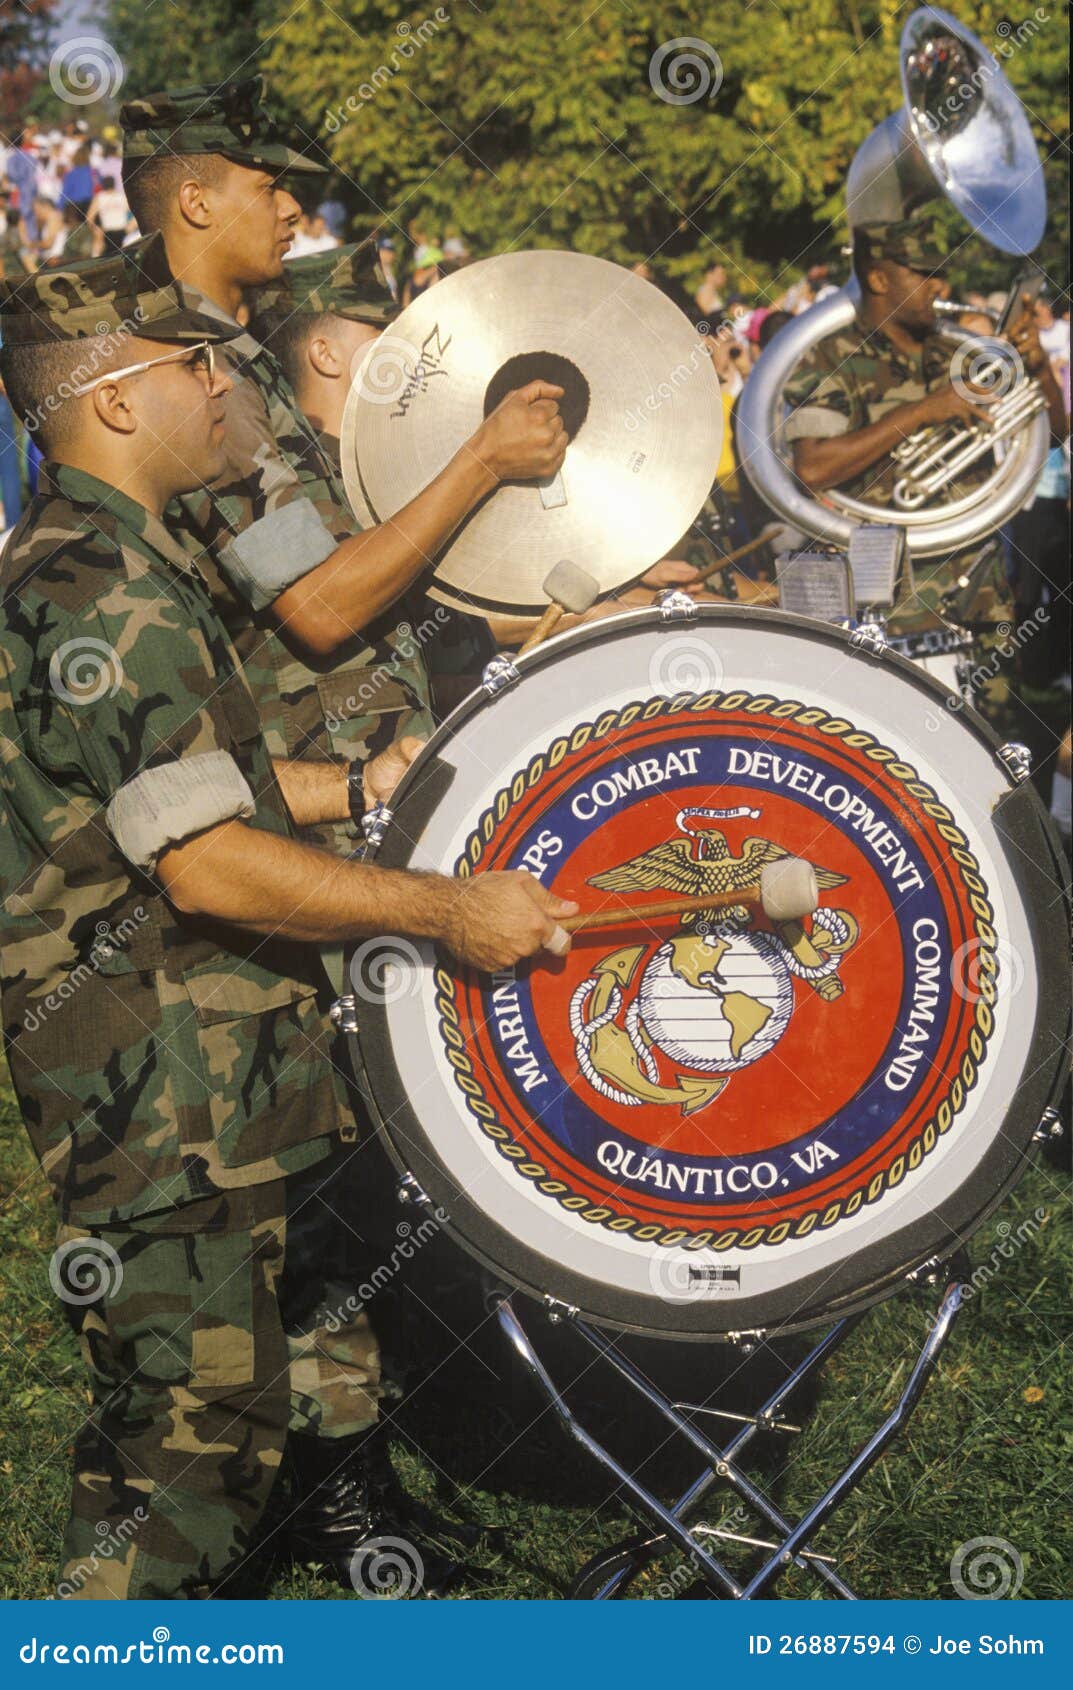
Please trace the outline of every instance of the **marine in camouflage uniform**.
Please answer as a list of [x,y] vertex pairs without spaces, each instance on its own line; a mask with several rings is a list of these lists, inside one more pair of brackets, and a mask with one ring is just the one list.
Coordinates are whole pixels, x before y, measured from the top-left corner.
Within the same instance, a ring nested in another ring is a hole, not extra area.
[[[227,369],[233,383],[227,421],[228,467],[212,486],[183,496],[166,512],[169,525],[197,559],[218,612],[238,652],[259,711],[269,750],[276,757],[368,759],[401,735],[431,731],[428,677],[420,654],[399,631],[397,608],[370,624],[344,649],[321,661],[298,653],[297,642],[286,639],[269,609],[281,594],[362,530],[348,506],[342,479],[308,423],[276,358],[216,303],[185,284],[193,303],[228,329]],[[127,103],[122,109],[125,178],[158,153],[175,156],[214,154],[279,173],[293,169],[320,174],[325,168],[307,159],[282,136],[263,104],[263,80],[260,76],[216,88],[192,87],[166,91]],[[313,830],[310,836],[344,851],[354,844],[352,827]]]
[[[825,338],[798,365],[785,389],[785,440],[820,439],[852,434],[878,421],[896,407],[915,402],[951,379],[950,343],[936,335],[924,339],[913,359],[881,328],[859,321]],[[913,562],[913,589],[905,590],[888,614],[887,627],[891,636],[918,635],[933,630],[969,627],[975,636],[968,657],[975,677],[975,702],[1000,733],[1013,725],[1007,637],[1016,618],[1000,542],[995,537],[982,549],[976,545],[939,559]],[[942,273],[946,253],[938,246],[931,217],[919,216],[893,224],[863,226],[870,254],[928,274]],[[894,485],[903,471],[889,454],[838,488],[839,493],[882,507],[891,504]],[[943,503],[967,495],[993,471],[993,459],[987,453],[944,492]]]
[[[233,817],[285,838],[294,832],[246,678],[189,555],[152,514],[83,468],[53,463],[0,558],[3,599],[0,644],[0,931],[5,1048],[21,1110],[60,1212],[54,1271],[87,1360],[94,1408],[76,1437],[74,1490],[59,1593],[80,1597],[201,1595],[241,1553],[275,1483],[288,1431],[348,1433],[374,1413],[375,1380],[347,1354],[347,1328],[286,1336],[277,1295],[287,1232],[285,1180],[329,1157],[345,1117],[310,947],[180,918],[153,873],[164,848]],[[137,321],[139,337],[174,346],[215,338],[222,331],[191,309],[165,271],[159,242],[138,271],[129,253],[70,271],[52,268],[0,293],[5,346],[89,337]]]
[[[286,261],[283,276],[249,293],[250,333],[277,356],[294,390],[300,385],[294,359],[305,356],[305,348],[295,349],[295,328],[311,336],[318,318],[335,317],[381,332],[398,316],[400,309],[383,272],[375,239]],[[434,712],[438,721],[478,683],[483,667],[497,652],[485,619],[459,613],[451,607],[431,601],[420,588],[413,588],[397,602],[402,624],[396,629],[400,657],[412,657],[416,643],[428,669]],[[318,426],[316,432],[319,445],[341,483],[343,479],[339,434]],[[377,694],[366,688],[349,706],[356,709],[364,696],[382,697],[384,685],[398,685],[388,672]],[[353,512],[363,524],[376,520],[364,504]]]

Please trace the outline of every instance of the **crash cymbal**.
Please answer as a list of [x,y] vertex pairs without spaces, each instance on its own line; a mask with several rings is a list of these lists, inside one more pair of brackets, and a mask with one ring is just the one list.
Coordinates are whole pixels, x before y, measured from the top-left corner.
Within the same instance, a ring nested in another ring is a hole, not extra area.
[[358,426],[357,411],[362,399],[360,372],[356,372],[347,397],[340,435],[340,446],[345,486],[349,503],[354,515],[363,529],[377,525],[378,519],[369,504],[358,467],[355,447],[356,431]]
[[551,485],[504,483],[469,516],[439,557],[431,596],[477,613],[538,614],[547,606],[541,587],[552,566],[564,558],[591,574],[605,594],[637,578],[686,531],[709,492],[719,457],[723,413],[717,378],[702,340],[684,314],[656,288],[625,269],[601,259],[567,252],[527,251],[492,257],[450,275],[420,296],[371,346],[354,379],[340,443],[347,490],[355,507],[385,521],[428,485],[507,392],[541,376],[565,388],[560,407],[571,436],[562,470]]

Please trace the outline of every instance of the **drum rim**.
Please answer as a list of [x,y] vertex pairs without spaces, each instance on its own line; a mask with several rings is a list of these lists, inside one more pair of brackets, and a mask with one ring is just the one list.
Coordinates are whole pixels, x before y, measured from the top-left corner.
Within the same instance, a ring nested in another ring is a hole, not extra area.
[[[606,643],[608,639],[644,629],[663,628],[670,634],[703,622],[794,628],[809,636],[851,652],[855,657],[890,667],[945,704],[950,688],[914,661],[888,645],[878,658],[866,649],[852,647],[853,629],[774,609],[732,604],[709,604],[694,602],[689,614],[668,616],[661,607],[642,608],[556,634],[522,657],[507,655],[521,678],[538,671],[552,657],[574,647]],[[420,777],[422,766],[430,760],[435,750],[471,715],[491,701],[480,684],[438,726],[395,790],[390,807],[393,815]],[[956,714],[973,728],[991,750],[997,752],[1003,742],[985,718],[969,703],[961,699]],[[463,606],[454,606],[462,614],[469,614]]]
[[[1053,894],[1056,882],[1063,885],[1069,910],[1069,869],[1042,803],[1031,783],[1018,784],[995,755],[1009,790],[996,810],[995,847],[1003,852],[1023,903],[1039,977],[1040,1008],[1017,1087],[1017,1108],[941,1210],[859,1249],[835,1265],[795,1278],[785,1291],[735,1299],[731,1306],[710,1299],[678,1302],[614,1287],[551,1261],[518,1241],[453,1183],[406,1095],[392,1052],[386,1004],[362,1004],[360,1035],[349,1040],[352,1059],[379,1135],[398,1171],[411,1174],[428,1199],[447,1214],[442,1229],[470,1256],[505,1283],[537,1299],[578,1309],[595,1324],[651,1337],[717,1342],[743,1330],[795,1332],[867,1307],[895,1291],[928,1262],[945,1260],[985,1222],[1025,1171],[1038,1121],[1061,1092],[1069,1032],[1068,981],[1056,946],[1043,943],[1054,927]],[[945,701],[949,690],[908,659],[887,651],[878,659],[850,645],[850,630],[781,612],[734,606],[698,606],[695,620],[794,629],[825,644],[901,671],[917,688]],[[561,635],[518,661],[519,677],[533,673],[563,652],[630,632],[680,629],[686,621],[660,619],[660,611],[643,610]],[[441,724],[395,793],[391,809],[396,817],[436,752],[477,710],[495,702],[480,688]],[[415,847],[405,827],[390,828],[372,858],[386,866],[404,868]],[[984,719],[967,705],[958,712],[994,755],[1002,743]],[[1016,831],[1033,837],[1015,843],[1004,825],[1008,809]],[[379,1076],[375,1091],[369,1073]]]

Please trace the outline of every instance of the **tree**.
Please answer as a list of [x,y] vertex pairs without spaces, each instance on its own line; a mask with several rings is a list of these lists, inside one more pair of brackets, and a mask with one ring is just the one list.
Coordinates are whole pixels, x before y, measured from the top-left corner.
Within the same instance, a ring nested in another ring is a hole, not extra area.
[[[194,29],[176,30],[170,6],[144,8],[143,0],[105,0],[104,25],[125,66],[124,94],[185,82],[211,83],[265,69],[275,105],[334,162],[358,232],[379,228],[406,235],[464,233],[481,254],[523,245],[572,247],[631,263],[645,258],[692,283],[706,263],[723,258],[743,293],[774,295],[810,261],[837,257],[846,239],[843,188],[853,153],[873,125],[900,103],[899,38],[908,7],[899,0],[795,0],[792,6],[745,7],[723,0],[697,7],[639,0],[591,9],[571,0],[483,0],[482,9],[461,3],[415,10],[397,0],[334,0],[331,6],[295,7],[284,0],[202,0]],[[1029,109],[1047,166],[1052,221],[1041,257],[1052,275],[1065,276],[1066,39],[1057,7],[1014,15],[989,0],[950,0],[958,16],[994,49]],[[966,237],[964,222],[947,215],[956,282],[999,286],[1010,274],[1010,261]]]
[[[806,263],[834,255],[845,240],[844,184],[853,153],[875,122],[900,103],[898,44],[906,8],[886,0],[796,0],[793,8],[687,7],[666,4],[605,6],[588,15],[571,0],[493,0],[482,9],[439,7],[418,21],[399,4],[341,0],[330,8],[302,8],[279,20],[266,63],[286,92],[308,138],[324,144],[347,180],[362,225],[442,234],[458,228],[484,253],[519,245],[566,245],[626,262],[648,259],[692,281],[705,262],[729,261],[744,292],[778,291]],[[1004,64],[1034,110],[1039,137],[1052,151],[1064,134],[1064,35],[1053,20],[1024,41]],[[958,15],[995,47],[1010,43],[1015,27],[999,7],[958,2]],[[966,232],[954,219],[951,240],[960,247]],[[1052,205],[1062,202],[1061,180],[1054,180]],[[966,247],[965,264],[985,262]]]
[[179,18],[174,8],[165,3],[150,8],[141,0],[104,0],[103,21],[105,32],[121,57],[125,70],[124,90],[130,94],[143,94],[171,86],[218,83],[236,77],[248,76],[261,68],[261,60],[271,43],[273,26],[283,10],[278,0],[209,0],[198,0],[197,8]]
[[0,0],[0,133],[5,139],[17,132],[28,112],[28,101],[47,69],[54,0]]

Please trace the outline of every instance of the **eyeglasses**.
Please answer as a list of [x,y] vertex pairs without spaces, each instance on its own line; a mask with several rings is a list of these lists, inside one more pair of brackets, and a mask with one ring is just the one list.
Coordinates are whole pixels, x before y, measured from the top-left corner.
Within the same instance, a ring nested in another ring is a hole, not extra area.
[[126,378],[167,363],[186,361],[191,369],[205,371],[210,391],[214,384],[215,374],[215,351],[213,343],[205,341],[189,347],[185,346],[154,359],[113,370],[70,389],[70,397],[84,396],[105,383]]

